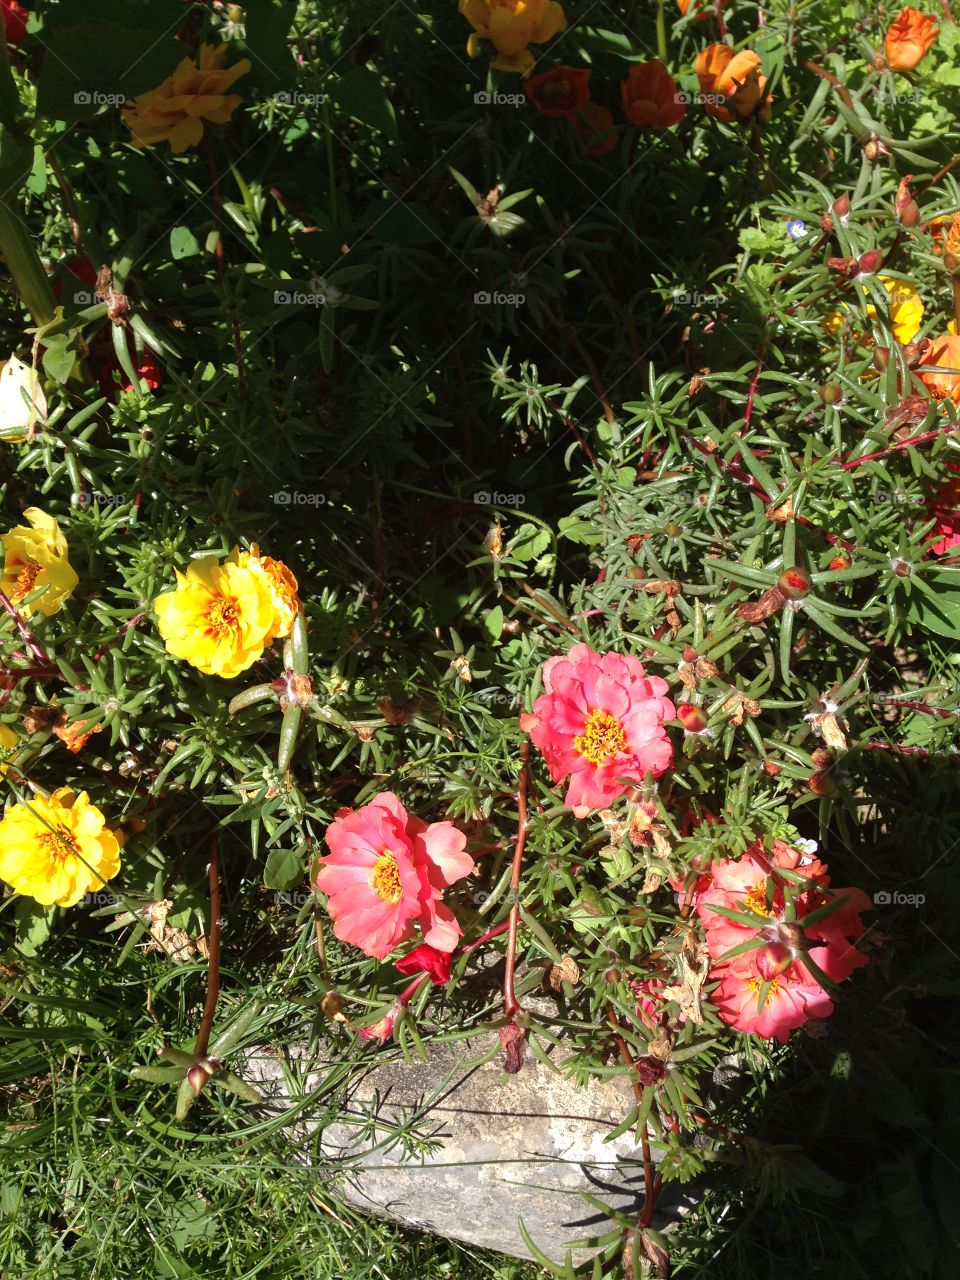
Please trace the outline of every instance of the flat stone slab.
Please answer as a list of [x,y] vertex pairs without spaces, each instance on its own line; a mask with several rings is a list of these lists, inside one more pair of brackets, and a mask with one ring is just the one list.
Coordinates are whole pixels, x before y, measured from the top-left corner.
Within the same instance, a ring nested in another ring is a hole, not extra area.
[[[503,1072],[500,1052],[490,1061],[477,1063],[497,1042],[492,1034],[448,1044],[429,1043],[427,1062],[408,1063],[400,1056],[371,1050],[371,1068],[359,1071],[343,1098],[339,1120],[323,1129],[321,1145],[332,1161],[326,1173],[339,1175],[339,1191],[350,1205],[419,1229],[526,1259],[532,1256],[519,1230],[519,1218],[539,1250],[560,1263],[568,1247],[580,1261],[596,1250],[585,1242],[609,1230],[610,1220],[579,1196],[583,1191],[634,1217],[643,1206],[643,1163],[631,1131],[607,1143],[605,1139],[635,1104],[630,1084],[619,1078],[592,1078],[584,1088],[547,1067],[528,1051],[522,1070],[512,1076]],[[248,1060],[245,1077],[277,1101],[296,1101],[277,1056],[267,1051]],[[663,1231],[698,1201],[695,1194],[675,1183],[664,1186],[652,1225]],[[320,1085],[332,1062],[309,1064],[294,1049],[291,1064],[305,1094]],[[408,1136],[394,1132],[403,1125]]]

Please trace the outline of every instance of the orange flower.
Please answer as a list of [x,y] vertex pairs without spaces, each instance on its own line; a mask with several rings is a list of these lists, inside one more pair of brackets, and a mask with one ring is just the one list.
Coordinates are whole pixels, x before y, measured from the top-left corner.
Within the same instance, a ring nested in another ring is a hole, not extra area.
[[707,114],[725,121],[731,120],[729,110],[718,102],[713,100],[721,98],[716,86],[719,77],[729,64],[733,56],[733,52],[729,45],[718,43],[712,43],[702,50],[695,61],[695,70],[699,83],[701,94],[706,100],[705,107]]
[[685,116],[685,106],[675,81],[658,58],[648,62],[632,64],[626,79],[620,83],[625,117],[633,124],[642,128],[666,129],[680,122]]
[[571,123],[581,140],[587,148],[589,154],[598,156],[607,154],[617,146],[617,139],[615,135],[607,137],[591,146],[587,145],[594,139],[611,131],[614,124],[612,114],[605,106],[592,102],[586,102],[577,115],[571,117]]
[[724,95],[732,104],[739,115],[745,118],[751,116],[767,103],[766,89],[767,81],[761,70],[761,60],[753,50],[746,50],[734,54],[717,78],[714,90]]
[[915,69],[939,36],[939,28],[934,18],[908,6],[902,9],[886,31],[884,51],[888,68],[895,72],[904,73]]
[[79,753],[93,735],[100,732],[103,726],[92,718],[77,720],[69,724],[60,723],[53,726],[53,734],[62,741],[69,751],[73,753]]
[[943,369],[954,371],[941,373],[921,372],[920,377],[936,400],[952,399],[955,403],[960,403],[960,347],[960,336],[948,334],[934,340],[932,348],[924,361],[925,366],[936,366]]
[[[713,16],[714,3],[707,3],[707,0],[676,0],[681,16],[685,17],[692,6],[695,15],[695,21],[702,22]],[[717,0],[716,9],[722,8],[722,0]]]
[[942,254],[944,265],[950,272],[956,275],[960,272],[960,213],[956,213],[953,217],[944,237],[942,247]]
[[582,110],[590,99],[589,86],[591,69],[560,66],[548,72],[532,77],[524,82],[524,89],[527,97],[536,110],[548,117],[556,118],[569,117]]

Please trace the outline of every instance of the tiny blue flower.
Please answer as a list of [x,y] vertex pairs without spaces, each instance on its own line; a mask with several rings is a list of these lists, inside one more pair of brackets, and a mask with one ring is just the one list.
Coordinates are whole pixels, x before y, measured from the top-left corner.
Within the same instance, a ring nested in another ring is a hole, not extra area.
[[795,240],[799,240],[803,238],[807,235],[807,229],[804,221],[800,219],[791,219],[787,225],[787,232],[790,237]]

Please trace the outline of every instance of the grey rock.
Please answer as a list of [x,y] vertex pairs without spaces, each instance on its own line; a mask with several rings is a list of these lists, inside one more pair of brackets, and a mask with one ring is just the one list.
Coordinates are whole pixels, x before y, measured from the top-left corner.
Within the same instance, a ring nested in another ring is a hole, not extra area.
[[[620,1078],[597,1077],[581,1088],[528,1053],[521,1071],[510,1077],[503,1072],[499,1052],[489,1061],[481,1061],[496,1044],[493,1033],[479,1039],[428,1044],[428,1061],[411,1063],[383,1051],[371,1056],[371,1066],[351,1078],[338,1102],[337,1119],[320,1134],[325,1176],[337,1176],[339,1193],[353,1206],[428,1231],[523,1258],[532,1257],[517,1226],[520,1219],[539,1250],[560,1262],[569,1246],[579,1262],[597,1250],[588,1240],[609,1230],[611,1220],[579,1195],[582,1191],[635,1218],[643,1206],[643,1165],[631,1131],[608,1143],[605,1138],[627,1115],[635,1102],[629,1084]],[[283,1106],[321,1085],[331,1069],[331,1061],[308,1062],[296,1051],[286,1066],[268,1051],[249,1059],[245,1075]],[[663,1189],[652,1226],[664,1230],[696,1202],[696,1193],[670,1182]],[[561,1069],[564,1053],[554,1058]]]

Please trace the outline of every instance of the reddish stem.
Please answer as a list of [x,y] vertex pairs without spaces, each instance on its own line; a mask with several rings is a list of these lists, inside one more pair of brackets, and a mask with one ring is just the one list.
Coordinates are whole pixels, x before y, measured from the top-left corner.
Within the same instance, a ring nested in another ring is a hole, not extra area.
[[513,1019],[520,1008],[515,992],[515,971],[517,934],[519,919],[519,892],[522,859],[526,841],[527,825],[527,792],[529,781],[529,741],[525,737],[520,746],[520,770],[517,796],[518,826],[510,884],[512,899],[509,919],[504,979],[504,1014],[508,1020]]
[[208,869],[211,921],[210,926],[206,998],[200,1027],[193,1050],[195,1056],[199,1058],[206,1057],[220,990],[219,972],[220,968],[220,943],[221,935],[220,916],[219,855],[219,838],[215,831],[211,837],[210,859]]
[[942,436],[955,433],[958,428],[948,425],[932,431],[926,432],[890,446],[882,450],[867,454],[839,464],[840,470],[852,470],[868,462],[877,460],[912,446],[927,443]]
[[22,616],[6,594],[0,591],[0,605],[4,610],[14,621],[18,631],[25,644],[35,658],[46,667],[54,666],[41,647],[33,638]]

